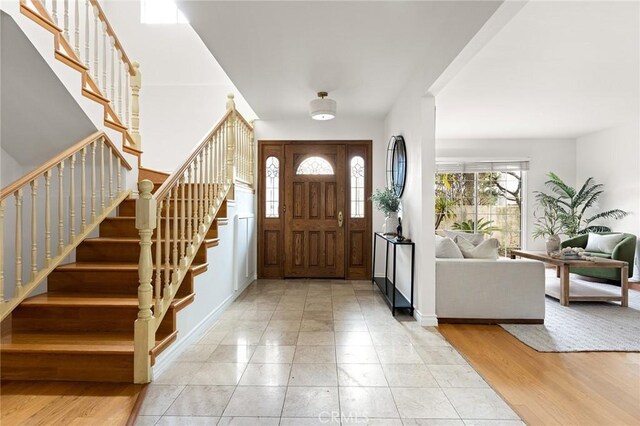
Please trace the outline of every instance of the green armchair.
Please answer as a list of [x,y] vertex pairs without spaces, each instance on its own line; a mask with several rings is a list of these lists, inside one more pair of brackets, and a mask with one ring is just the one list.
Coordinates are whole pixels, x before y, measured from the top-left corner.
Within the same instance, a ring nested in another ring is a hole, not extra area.
[[[612,253],[589,253],[590,255],[605,258],[609,258],[615,260],[626,261],[628,264],[629,277],[633,276],[637,236],[624,233],[624,238],[614,249]],[[572,267],[570,271],[573,273],[585,276],[610,280],[620,283],[621,279],[620,274],[622,270],[611,268],[586,268]],[[580,247],[585,248],[588,240],[588,234],[574,237],[562,242],[562,248],[567,247]],[[601,233],[605,235],[614,234],[610,232],[608,233]]]

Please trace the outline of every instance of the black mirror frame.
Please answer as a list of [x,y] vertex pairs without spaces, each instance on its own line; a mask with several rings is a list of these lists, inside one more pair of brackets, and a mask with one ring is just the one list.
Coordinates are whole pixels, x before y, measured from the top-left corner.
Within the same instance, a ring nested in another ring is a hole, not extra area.
[[404,191],[406,180],[407,159],[406,150],[406,146],[404,138],[401,135],[391,136],[387,149],[386,180],[387,187],[392,189],[399,198],[401,197]]

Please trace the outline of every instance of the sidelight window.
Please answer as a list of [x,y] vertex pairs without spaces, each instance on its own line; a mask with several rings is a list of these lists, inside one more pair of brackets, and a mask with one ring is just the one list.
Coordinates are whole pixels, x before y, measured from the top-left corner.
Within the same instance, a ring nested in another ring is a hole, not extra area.
[[271,156],[266,159],[266,189],[265,194],[266,203],[265,216],[268,218],[279,218],[279,159],[273,156]]
[[316,156],[315,156],[304,159],[297,168],[296,175],[333,175],[334,173],[333,167],[331,165],[326,159]]
[[365,218],[365,166],[364,159],[359,156],[354,156],[351,161],[351,178],[350,182],[351,188],[351,218]]

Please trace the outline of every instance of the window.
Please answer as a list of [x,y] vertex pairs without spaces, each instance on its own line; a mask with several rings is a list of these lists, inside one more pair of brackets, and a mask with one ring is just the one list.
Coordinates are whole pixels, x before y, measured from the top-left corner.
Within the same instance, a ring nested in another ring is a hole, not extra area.
[[333,168],[329,162],[323,158],[315,156],[307,158],[301,162],[297,169],[296,174],[299,175],[333,175],[334,171]]
[[265,195],[266,203],[265,216],[268,218],[279,218],[279,159],[273,156],[271,156],[266,159],[266,188]]
[[351,188],[351,218],[364,218],[365,204],[365,166],[364,159],[359,156],[354,156],[351,161],[351,178],[350,182]]
[[182,12],[177,7],[173,0],[141,0],[141,23],[146,24],[187,24],[188,21]]
[[436,229],[452,229],[466,232],[486,234],[499,240],[501,254],[508,257],[510,249],[520,248],[522,243],[522,227],[523,183],[525,172],[528,168],[528,162],[481,162],[479,163],[439,163],[437,167],[435,191],[436,195],[435,217]]

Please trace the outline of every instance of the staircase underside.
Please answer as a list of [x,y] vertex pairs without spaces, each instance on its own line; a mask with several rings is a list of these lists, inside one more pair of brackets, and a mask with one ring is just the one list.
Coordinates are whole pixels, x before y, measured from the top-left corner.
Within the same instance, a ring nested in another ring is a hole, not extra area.
[[[2,380],[43,380],[133,382],[133,330],[138,311],[138,269],[139,245],[138,232],[135,228],[135,200],[127,199],[120,204],[117,216],[107,218],[100,224],[100,237],[87,239],[80,244],[76,251],[76,262],[58,266],[48,277],[47,293],[25,299],[2,324],[0,376]],[[194,278],[207,270],[207,248],[218,245],[218,226],[226,223],[226,199],[207,233],[206,237],[197,254],[156,334],[156,345],[151,352],[152,361],[177,338],[176,314],[194,300]],[[161,175],[156,180],[156,190],[161,183]],[[164,272],[159,275],[164,283]]]

